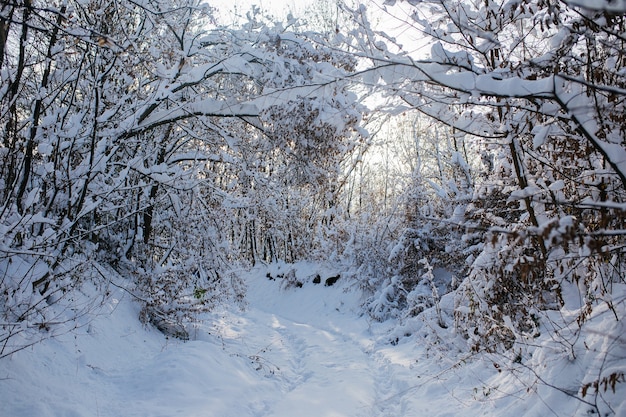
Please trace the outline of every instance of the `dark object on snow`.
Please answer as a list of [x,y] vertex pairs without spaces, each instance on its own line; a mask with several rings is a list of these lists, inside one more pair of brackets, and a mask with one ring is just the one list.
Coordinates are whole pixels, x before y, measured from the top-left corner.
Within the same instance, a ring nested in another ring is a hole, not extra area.
[[320,284],[321,282],[321,278],[319,274],[316,274],[313,280],[313,283],[316,284]]
[[270,280],[275,280],[275,279],[270,273],[269,271],[266,275],[266,277]]
[[331,286],[337,282],[337,281],[340,277],[340,275],[335,276],[331,277],[330,277],[326,279],[325,284],[325,286]]

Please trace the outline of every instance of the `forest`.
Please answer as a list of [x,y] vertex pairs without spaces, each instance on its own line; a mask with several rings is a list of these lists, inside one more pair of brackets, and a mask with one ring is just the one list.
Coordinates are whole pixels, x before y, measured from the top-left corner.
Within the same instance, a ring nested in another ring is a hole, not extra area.
[[[135,319],[181,341],[194,338],[192,329],[214,312],[233,305],[245,311],[250,290],[242,271],[262,271],[259,279],[280,281],[281,291],[298,291],[315,281],[359,290],[361,313],[373,322],[389,325],[387,340],[395,346],[411,336],[418,320],[433,333],[444,330],[459,340],[459,357],[499,358],[498,371],[516,375],[518,367],[588,410],[586,415],[618,415],[626,410],[626,344],[624,324],[626,309],[626,0],[420,0],[322,1],[303,15],[276,19],[257,6],[241,13],[237,23],[225,22],[217,9],[201,0],[3,0],[0,13],[0,370],[15,355],[71,332],[98,315],[120,284],[110,277],[124,277],[123,289],[138,307]],[[572,360],[591,355],[568,389],[563,381],[542,379],[548,353]],[[328,274],[299,272],[301,263],[320,265]]]

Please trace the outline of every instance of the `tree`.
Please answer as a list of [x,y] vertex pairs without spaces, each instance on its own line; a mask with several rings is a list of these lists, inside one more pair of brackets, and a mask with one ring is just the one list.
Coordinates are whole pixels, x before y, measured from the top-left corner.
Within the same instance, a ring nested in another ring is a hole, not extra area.
[[[623,108],[623,41],[624,7],[610,2],[539,1],[508,2],[502,1],[410,1],[408,26],[425,35],[432,46],[429,58],[391,52],[390,37],[371,29],[363,9],[354,11],[362,23],[361,52],[372,64],[364,73],[366,83],[382,82],[388,95],[399,97],[404,104],[444,124],[468,138],[477,138],[485,163],[485,178],[477,183],[463,223],[472,239],[479,238],[483,243],[457,293],[455,315],[457,328],[467,337],[472,348],[479,351],[511,351],[513,347],[528,350],[543,329],[562,328],[554,338],[574,357],[579,333],[594,327],[593,312],[607,305],[617,321],[623,318],[624,310],[613,301],[623,284],[624,250],[625,146]],[[576,324],[555,317],[552,311],[577,311]],[[392,13],[394,1],[387,1],[379,10]],[[607,341],[618,335],[605,334]]]
[[402,317],[413,317],[432,305],[431,283],[424,279],[428,269],[455,271],[451,274],[439,274],[446,279],[438,279],[438,293],[442,295],[454,289],[455,282],[464,276],[468,268],[465,261],[469,254],[461,238],[462,230],[459,226],[464,211],[471,199],[478,166],[470,167],[466,160],[477,160],[477,156],[467,152],[462,138],[455,137],[453,130],[424,118],[407,113],[398,117],[395,123],[387,122],[384,143],[371,150],[383,155],[376,173],[381,189],[373,198],[383,201],[383,206],[376,211],[395,217],[395,221],[403,226],[386,242],[392,248],[386,256],[388,264],[387,272],[378,276],[379,281],[371,298],[370,308],[377,318],[386,319],[391,315]]
[[[33,265],[32,273],[24,276],[11,267],[1,283],[3,297],[4,343],[26,328],[49,328],[55,303],[72,301],[66,296],[90,274],[104,279],[97,266],[104,263],[135,276],[135,294],[145,302],[143,319],[180,328],[180,322],[224,297],[242,298],[241,284],[229,271],[246,257],[254,263],[262,250],[278,256],[276,237],[282,234],[285,247],[302,252],[315,239],[303,235],[265,196],[286,196],[279,204],[298,205],[294,219],[317,223],[333,197],[339,165],[358,143],[359,135],[355,128],[360,116],[350,91],[327,77],[329,71],[338,76],[353,70],[353,58],[288,31],[280,24],[268,25],[251,13],[249,22],[240,29],[214,26],[211,9],[194,1],[110,2],[95,0],[86,2],[41,3],[36,1],[12,2],[2,5],[2,85],[0,103],[3,130],[0,167],[2,174],[2,251],[7,264],[18,262]],[[278,121],[286,111],[293,121],[308,124],[286,131]],[[317,149],[322,147],[334,157],[330,160]],[[69,265],[84,264],[82,273]],[[306,181],[315,182],[312,191]]]

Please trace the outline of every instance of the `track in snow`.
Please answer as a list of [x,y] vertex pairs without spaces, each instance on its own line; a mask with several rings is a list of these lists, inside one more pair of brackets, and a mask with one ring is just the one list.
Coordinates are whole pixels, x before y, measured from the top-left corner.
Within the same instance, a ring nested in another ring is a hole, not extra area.
[[409,406],[403,397],[410,395],[409,382],[397,379],[398,375],[416,380],[406,372],[396,372],[401,366],[392,363],[382,354],[373,349],[374,344],[366,319],[348,311],[341,312],[342,301],[333,302],[331,290],[338,301],[344,295],[341,291],[319,288],[314,289],[320,294],[311,294],[306,292],[286,294],[273,304],[262,293],[250,296],[251,305],[244,315],[245,319],[236,344],[230,345],[236,350],[238,346],[247,346],[247,351],[240,354],[249,358],[253,367],[270,379],[278,382],[277,391],[254,412],[255,417],[311,416],[318,417],[393,417],[408,415]]

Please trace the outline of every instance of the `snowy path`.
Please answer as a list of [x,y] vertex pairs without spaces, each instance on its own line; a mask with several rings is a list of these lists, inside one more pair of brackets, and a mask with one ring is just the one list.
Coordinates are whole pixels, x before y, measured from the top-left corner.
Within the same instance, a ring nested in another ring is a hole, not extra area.
[[265,373],[267,378],[278,381],[279,392],[273,393],[254,417],[294,416],[331,417],[335,416],[386,417],[405,415],[404,405],[399,386],[407,387],[394,379],[393,367],[379,354],[374,354],[366,319],[356,317],[350,312],[340,313],[341,301],[332,298],[342,295],[340,291],[336,294],[327,288],[318,287],[316,296],[309,292],[291,294],[291,299],[268,302],[274,298],[257,287],[250,298],[250,305],[245,314],[245,320],[237,335],[231,335],[233,342],[244,341],[244,345],[262,347],[251,351],[247,355],[258,371]]
[[[275,341],[278,346],[278,357],[272,360],[282,363],[279,370],[284,379],[281,389],[283,395],[264,416],[284,416],[297,409],[300,416],[369,415],[366,411],[369,407],[375,392],[375,382],[368,367],[368,356],[362,351],[356,342],[340,334],[295,322],[273,315],[266,316],[277,336]],[[264,315],[256,314],[261,320]]]
[[358,315],[360,302],[358,293],[339,286],[330,288],[309,283],[300,289],[282,290],[278,282],[256,277],[249,281],[248,305],[245,311],[227,309],[207,317],[189,342],[169,340],[152,328],[145,329],[137,320],[138,307],[121,293],[107,307],[112,314],[104,314],[85,327],[16,354],[0,368],[0,417],[60,416],[77,417],[175,417],[358,417],[443,416],[478,415],[460,402],[451,401],[445,381],[425,381],[419,373],[436,373],[442,364],[425,360],[416,365],[416,359],[424,349],[414,343],[397,346],[376,342],[376,335],[366,317]]
[[[169,340],[153,328],[146,328],[137,319],[140,307],[123,291],[114,292],[101,312],[79,328],[69,327],[55,337],[23,350],[0,362],[0,417],[377,417],[580,416],[590,415],[587,406],[552,388],[525,384],[520,373],[499,373],[493,360],[464,360],[466,353],[453,343],[454,332],[429,326],[429,320],[396,327],[391,323],[370,323],[360,312],[360,296],[346,281],[330,288],[308,282],[301,288],[282,289],[280,282],[267,280],[264,273],[248,276],[248,306],[243,312],[232,306],[205,316],[190,341]],[[579,363],[562,357],[545,361],[549,373],[578,372]],[[616,400],[618,406],[615,416],[625,416],[626,405]],[[85,291],[84,298],[90,299],[95,295]],[[398,336],[397,346],[388,342]]]

